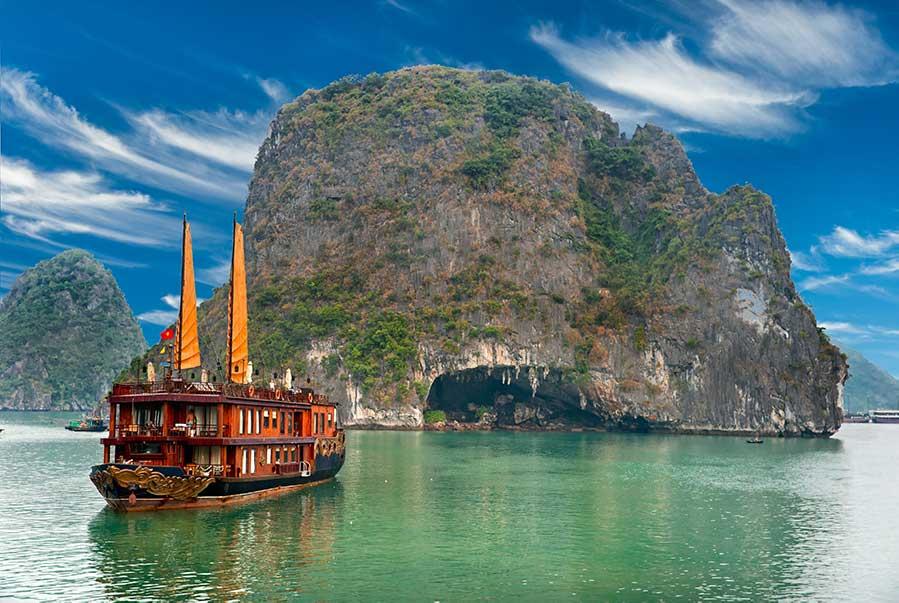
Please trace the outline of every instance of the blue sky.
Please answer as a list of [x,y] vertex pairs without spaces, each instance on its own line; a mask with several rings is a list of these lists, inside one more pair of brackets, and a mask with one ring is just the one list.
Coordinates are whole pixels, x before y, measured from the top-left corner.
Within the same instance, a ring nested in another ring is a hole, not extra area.
[[630,131],[647,120],[679,133],[704,184],[714,192],[748,181],[773,196],[781,229],[794,256],[794,280],[831,336],[858,349],[899,376],[899,188],[895,182],[899,169],[899,5],[893,2],[835,3],[816,1],[683,0],[583,2],[473,2],[378,0],[347,3],[52,3],[2,2],[1,30],[2,215],[0,221],[0,295],[23,269],[70,246],[90,249],[113,270],[151,341],[174,316],[178,280],[179,220],[183,209],[191,215],[201,298],[227,278],[229,215],[242,208],[255,153],[278,106],[308,88],[320,87],[342,76],[434,63],[465,68],[499,69],[571,84]]

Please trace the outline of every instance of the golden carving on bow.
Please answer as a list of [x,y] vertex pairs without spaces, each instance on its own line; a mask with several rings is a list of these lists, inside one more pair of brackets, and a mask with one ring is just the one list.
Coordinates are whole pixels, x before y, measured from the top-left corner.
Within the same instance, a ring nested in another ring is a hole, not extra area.
[[[111,466],[106,468],[105,473],[120,486],[126,488],[136,486],[144,489],[152,494],[160,496],[168,496],[172,498],[181,500],[194,498],[209,485],[214,482],[216,478],[195,476],[191,477],[167,476],[143,466],[136,469],[123,469]],[[97,481],[104,479],[98,476]]]
[[322,438],[316,439],[314,448],[316,456],[330,456],[333,454],[343,454],[345,446],[345,436],[343,432],[340,432],[336,438]]

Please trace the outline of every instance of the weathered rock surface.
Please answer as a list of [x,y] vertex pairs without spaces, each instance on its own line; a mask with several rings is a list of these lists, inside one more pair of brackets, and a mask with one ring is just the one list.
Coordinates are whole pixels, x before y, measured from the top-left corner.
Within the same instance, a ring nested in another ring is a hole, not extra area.
[[0,409],[35,410],[86,410],[94,408],[101,397],[107,392],[112,381],[133,356],[145,351],[146,344],[137,322],[112,274],[86,251],[69,250],[39,264],[21,274],[0,305]]
[[[769,197],[745,185],[714,195],[702,187],[678,139],[654,126],[642,127],[627,141],[610,118],[567,88],[496,72],[471,72],[438,67],[417,67],[387,74],[342,80],[282,106],[259,153],[246,205],[245,226],[251,288],[251,355],[265,375],[289,365],[339,402],[343,423],[356,426],[421,427],[424,409],[443,409],[451,421],[477,422],[486,415],[494,426],[537,429],[588,428],[827,435],[839,428],[846,361],[818,330],[813,314],[797,294],[789,276],[789,260]],[[201,308],[201,336],[206,347],[221,353],[226,300],[221,291]]]

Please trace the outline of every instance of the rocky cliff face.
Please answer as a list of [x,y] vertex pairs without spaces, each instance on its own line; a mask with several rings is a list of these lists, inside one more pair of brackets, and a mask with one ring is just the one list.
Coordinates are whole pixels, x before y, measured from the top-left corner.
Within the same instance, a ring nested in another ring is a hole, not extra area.
[[[251,287],[251,355],[264,374],[290,366],[338,401],[346,425],[419,428],[425,409],[441,409],[451,418],[519,428],[589,427],[698,432],[756,432],[791,435],[827,435],[839,428],[845,360],[817,329],[814,316],[795,291],[789,275],[789,261],[769,197],[746,185],[713,195],[702,187],[679,141],[657,127],[645,126],[627,141],[611,119],[565,87],[496,72],[468,72],[439,67],[420,67],[344,81],[307,93],[281,108],[259,153],[244,216]],[[201,335],[206,348],[221,351],[226,301],[221,291],[201,309]]]
[[72,249],[39,264],[20,275],[0,306],[0,409],[35,410],[91,410],[108,389],[113,379],[128,363],[131,358],[146,349],[145,341],[131,310],[111,273],[87,252]]

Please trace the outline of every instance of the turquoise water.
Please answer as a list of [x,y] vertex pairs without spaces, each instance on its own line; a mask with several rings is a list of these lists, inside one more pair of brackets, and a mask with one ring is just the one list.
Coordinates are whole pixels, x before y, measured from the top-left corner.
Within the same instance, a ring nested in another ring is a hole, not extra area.
[[899,600],[899,425],[846,425],[832,440],[769,440],[760,446],[746,445],[742,438],[613,434],[455,433],[350,432],[348,439],[348,460],[336,483],[226,510],[120,515],[108,511],[86,476],[101,454],[97,434],[65,432],[62,427],[72,414],[0,413],[0,591],[0,598],[20,599],[401,600],[419,601],[500,600],[748,600],[771,599]]

